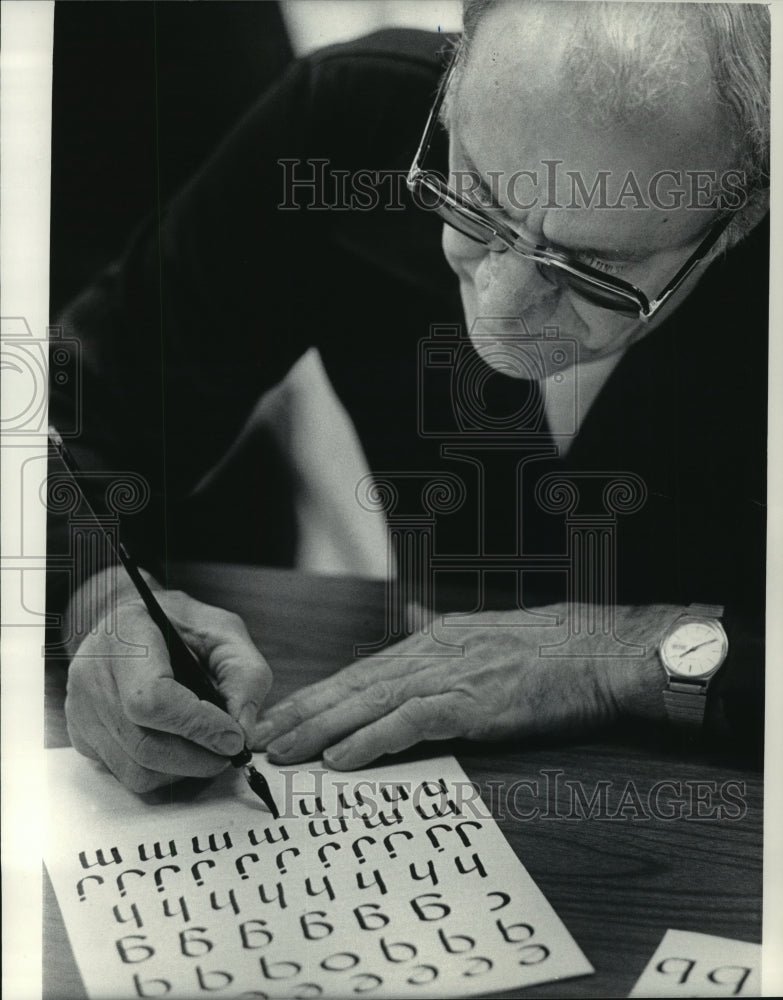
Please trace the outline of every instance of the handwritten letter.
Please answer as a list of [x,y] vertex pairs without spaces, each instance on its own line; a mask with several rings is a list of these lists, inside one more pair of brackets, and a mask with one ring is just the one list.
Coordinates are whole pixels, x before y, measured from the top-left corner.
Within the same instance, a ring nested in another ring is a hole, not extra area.
[[668,930],[629,997],[697,997],[760,996],[760,945],[706,934],[676,930]]
[[345,774],[314,765],[276,770],[257,757],[282,810],[275,822],[232,769],[210,784],[194,783],[181,792],[136,797],[92,762],[69,750],[48,751],[50,815],[45,859],[86,988],[91,997],[173,997],[291,998],[369,996],[459,996],[507,989],[593,972],[592,967],[515,855],[453,757]]

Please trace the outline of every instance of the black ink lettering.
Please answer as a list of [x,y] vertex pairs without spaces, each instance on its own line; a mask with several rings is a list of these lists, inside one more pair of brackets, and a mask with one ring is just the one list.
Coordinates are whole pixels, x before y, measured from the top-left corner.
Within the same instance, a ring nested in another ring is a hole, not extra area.
[[428,838],[433,846],[441,853],[444,849],[435,831],[442,830],[452,831],[453,829],[449,824],[439,823],[427,828],[426,833]]
[[201,847],[200,842],[200,838],[196,836],[192,838],[192,848],[195,853],[203,853],[207,851],[215,852],[226,849],[231,849],[233,845],[228,831],[222,834],[223,840],[222,846],[217,846],[216,834],[210,834],[208,838],[208,847]]
[[328,876],[324,876],[322,880],[322,888],[316,891],[310,877],[308,876],[305,880],[305,886],[307,894],[312,897],[317,896],[326,892],[331,902],[335,899],[335,894],[330,882]]
[[[115,944],[121,959],[124,964],[136,964],[147,960],[155,954],[154,948],[150,945],[140,944],[126,945],[125,942],[134,941],[147,941],[146,935],[127,935],[117,940]],[[138,957],[132,957],[131,952],[136,952],[140,950],[143,954]]]
[[[273,941],[274,936],[270,931],[266,929],[266,921],[259,919],[245,921],[245,922],[239,925],[240,937],[243,949],[248,950],[256,950],[267,946]],[[254,938],[258,936],[263,939],[258,943],[252,943],[251,936]]]
[[[448,935],[444,933],[443,929],[438,929],[438,935],[445,950],[451,954],[464,954],[472,950],[475,945],[475,940],[469,936],[456,934]],[[465,942],[467,945],[460,945],[459,942]]]
[[[140,979],[138,973],[134,973],[133,980],[137,996],[143,998],[149,998],[165,996],[171,991],[171,982],[161,979],[152,979],[144,981]],[[150,988],[155,988],[155,992],[150,992]],[[157,986],[164,987],[158,991]]]
[[171,840],[168,844],[168,852],[163,852],[161,842],[155,843],[151,852],[149,852],[145,844],[139,844],[137,848],[140,862],[146,862],[154,859],[161,860],[166,857],[173,857],[177,856],[177,851],[175,841]]
[[375,818],[371,815],[362,816],[362,821],[367,829],[375,829],[381,826],[387,827],[402,823],[402,817],[399,811],[396,808],[387,813],[380,810]]
[[369,973],[361,973],[350,977],[350,981],[358,981],[351,993],[358,994],[372,991],[383,983],[382,978],[375,974]]
[[[403,963],[417,956],[417,949],[413,944],[406,942],[387,942],[382,936],[379,940],[380,946],[385,958],[392,963]],[[395,953],[399,956],[395,958]]]
[[126,891],[125,881],[127,876],[131,875],[135,875],[141,878],[146,874],[144,871],[137,869],[129,869],[120,874],[117,878],[117,885],[121,897],[125,897]]
[[[270,844],[289,840],[289,835],[284,825],[281,825],[277,830],[267,827],[262,832],[263,839]],[[259,846],[260,841],[255,830],[251,829],[248,832],[248,837],[252,846]],[[277,836],[274,835],[277,831]]]
[[393,845],[393,837],[402,837],[407,841],[413,839],[413,835],[410,831],[404,830],[392,833],[386,836],[383,841],[384,846],[386,849],[390,859],[393,859],[397,857],[396,849]]
[[380,904],[366,903],[354,908],[353,912],[361,929],[367,931],[374,931],[379,930],[388,925],[390,921],[390,917],[381,912],[372,912],[364,913],[365,910],[372,911],[380,911]]
[[334,926],[324,920],[314,920],[309,918],[316,917],[326,917],[326,911],[311,911],[301,915],[299,919],[304,937],[308,940],[320,940],[330,935],[334,930]]
[[427,863],[427,869],[423,874],[419,874],[414,862],[409,865],[409,870],[411,878],[415,880],[424,880],[429,879],[435,887],[438,883],[438,879],[434,862],[430,859]]
[[212,859],[203,859],[193,864],[191,868],[191,873],[195,880],[197,886],[203,886],[204,882],[201,873],[201,868],[205,866],[209,869],[215,868],[216,862]]
[[319,837],[325,835],[335,836],[340,832],[345,833],[348,829],[346,820],[342,817],[339,817],[336,828],[332,829],[332,824],[329,819],[321,821],[321,829],[319,830],[315,820],[311,820],[308,824],[308,831],[313,838]]
[[179,937],[181,952],[183,956],[191,958],[199,958],[209,953],[213,947],[213,943],[208,938],[196,936],[200,933],[203,934],[208,930],[204,927],[191,927],[179,932]]
[[121,915],[119,904],[113,907],[113,912],[116,922],[123,923],[134,921],[138,928],[142,928],[143,924],[141,916],[135,903],[132,903],[130,907],[130,916],[125,917]]
[[327,850],[334,852],[341,850],[342,845],[335,841],[336,842],[329,842],[320,847],[317,853],[319,859],[323,864],[325,868],[329,868],[331,866],[331,862],[327,860]]
[[219,903],[217,899],[217,894],[214,890],[210,894],[210,904],[212,909],[216,911],[230,907],[236,916],[240,914],[240,907],[236,899],[234,889],[232,888],[228,890],[226,903]]
[[167,871],[180,872],[180,867],[173,865],[166,865],[168,866],[163,866],[157,869],[154,874],[154,879],[158,892],[163,892],[165,888],[163,880],[163,873]]
[[111,860],[106,860],[103,849],[96,850],[96,860],[91,862],[87,861],[86,853],[83,851],[79,853],[79,860],[83,869],[88,869],[97,865],[104,866],[122,863],[122,859],[117,847],[110,848]]
[[264,977],[271,980],[289,979],[294,977],[300,973],[302,967],[298,963],[292,962],[279,962],[271,964],[267,963],[266,959],[262,956],[259,960],[259,964]]
[[497,906],[490,907],[490,912],[492,912],[503,908],[509,904],[512,898],[507,893],[500,891],[494,891],[487,894],[487,898],[499,897],[501,901]]
[[266,904],[270,904],[276,901],[279,903],[281,909],[285,909],[287,905],[284,894],[282,884],[278,882],[275,887],[276,891],[276,895],[271,898],[267,898],[266,893],[266,889],[264,884],[259,884],[258,889],[259,895],[262,901]]
[[475,821],[466,820],[456,825],[456,831],[462,842],[466,846],[472,846],[468,834],[463,832],[465,827],[470,827],[474,829],[482,829],[482,824]]
[[276,863],[281,874],[286,874],[287,872],[285,857],[287,854],[291,854],[294,858],[300,855],[300,850],[295,847],[283,849],[276,857]]
[[461,874],[466,875],[474,871],[478,872],[481,878],[487,878],[487,873],[477,853],[474,853],[471,858],[473,862],[473,867],[469,868],[465,867],[465,864],[459,856],[454,857],[455,866]]
[[320,962],[320,966],[326,971],[343,972],[355,967],[360,961],[359,956],[353,953],[347,952],[338,952],[324,959]]
[[77,883],[77,891],[80,901],[84,901],[86,897],[86,892],[85,883],[89,881],[95,881],[99,884],[103,884],[103,877],[96,875],[92,875],[90,876],[86,876]]
[[362,836],[355,840],[352,845],[352,849],[360,864],[366,863],[366,859],[364,855],[362,845],[365,843],[376,844],[375,838],[368,836]]
[[414,808],[421,818],[426,821],[434,818],[443,817],[449,814],[459,816],[459,809],[451,799],[447,799],[444,807],[434,802],[431,807],[431,810],[428,814],[423,807],[417,803]]
[[248,853],[239,856],[235,861],[235,865],[237,872],[242,880],[245,880],[249,878],[249,874],[247,872],[247,862],[248,860],[254,863],[258,863],[259,857],[257,853]]
[[372,874],[373,876],[373,881],[365,884],[364,877],[364,873],[361,871],[356,872],[357,885],[359,889],[368,889],[375,885],[377,885],[380,890],[382,895],[386,894],[387,889],[379,871],[375,869]]
[[[427,922],[436,921],[442,919],[450,913],[451,909],[447,904],[434,902],[426,903],[422,904],[418,901],[426,899],[441,899],[442,895],[438,893],[428,893],[417,896],[410,900],[410,904],[421,921]],[[438,911],[430,915],[426,915],[425,910],[433,910]]]
[[524,954],[524,957],[518,960],[518,964],[527,966],[539,964],[549,957],[551,953],[547,947],[539,944],[524,945],[520,950],[518,954]]
[[[225,971],[219,970],[214,970],[207,972],[197,965],[196,970],[197,977],[200,988],[206,992],[212,992],[221,990],[233,981],[233,975]],[[217,976],[218,978],[214,985],[209,985],[210,980],[214,982]]]
[[[497,919],[496,924],[502,936],[507,943],[513,944],[527,941],[534,936],[535,930],[530,924],[523,922],[509,925],[505,925],[501,919]],[[512,932],[519,928],[521,932],[520,936],[512,936]]]
[[421,965],[414,967],[411,971],[411,975],[407,978],[406,983],[413,985],[424,985],[434,981],[437,977],[439,973],[437,967],[430,965]]
[[185,923],[189,923],[190,917],[189,912],[184,897],[179,897],[178,901],[179,905],[178,909],[174,910],[170,904],[170,899],[163,899],[163,912],[166,917],[182,916]]
[[493,966],[493,962],[488,958],[481,956],[475,956],[468,959],[468,968],[461,975],[471,977],[480,975],[491,970]]

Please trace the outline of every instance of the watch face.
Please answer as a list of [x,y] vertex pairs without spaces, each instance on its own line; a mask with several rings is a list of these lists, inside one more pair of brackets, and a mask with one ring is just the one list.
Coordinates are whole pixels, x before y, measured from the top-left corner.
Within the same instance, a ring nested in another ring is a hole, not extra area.
[[709,620],[690,620],[678,624],[664,640],[661,646],[661,654],[664,662],[671,673],[688,678],[698,678],[707,676],[719,666],[725,657],[728,643],[724,631],[718,622]]

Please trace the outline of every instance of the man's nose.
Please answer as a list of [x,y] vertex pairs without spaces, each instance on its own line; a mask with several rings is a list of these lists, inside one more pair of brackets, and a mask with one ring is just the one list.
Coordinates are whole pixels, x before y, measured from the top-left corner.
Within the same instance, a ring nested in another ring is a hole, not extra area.
[[550,302],[559,294],[558,288],[542,274],[535,262],[509,249],[503,252],[490,251],[484,248],[485,253],[473,261],[471,275],[480,308],[487,315],[515,315],[545,301]]

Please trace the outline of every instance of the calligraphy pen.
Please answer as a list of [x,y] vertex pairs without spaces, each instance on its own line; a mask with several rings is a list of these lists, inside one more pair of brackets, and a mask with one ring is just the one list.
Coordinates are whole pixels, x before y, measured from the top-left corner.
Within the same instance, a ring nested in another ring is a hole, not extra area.
[[[167,648],[174,679],[199,697],[225,711],[226,706],[208,671],[187,644],[164,611],[141,573],[137,564],[124,544],[114,539],[105,529],[94,511],[77,478],[80,469],[66,447],[59,433],[53,426],[49,426],[48,436],[86,507],[101,528],[110,546],[126,570],[154,622],[162,634]],[[241,752],[229,758],[232,765],[236,768],[242,767],[249,786],[268,808],[276,820],[280,817],[266,778],[257,771],[252,762],[253,754],[246,745]]]

